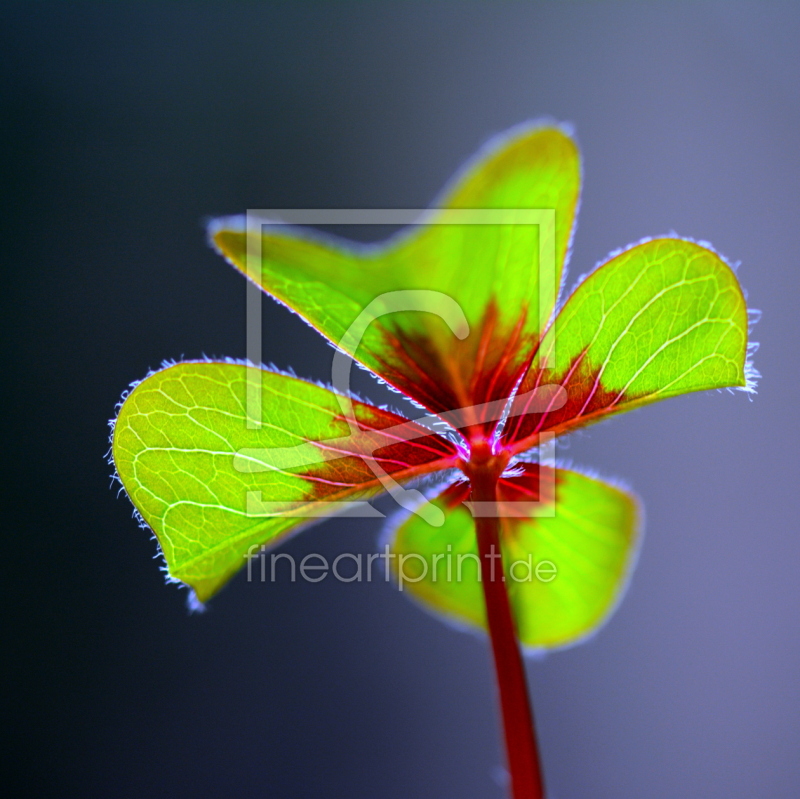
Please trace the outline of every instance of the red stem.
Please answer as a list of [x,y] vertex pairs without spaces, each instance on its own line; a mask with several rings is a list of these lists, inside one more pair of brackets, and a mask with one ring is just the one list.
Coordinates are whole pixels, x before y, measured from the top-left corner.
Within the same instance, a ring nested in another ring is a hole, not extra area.
[[[476,520],[477,538],[487,619],[500,695],[504,733],[513,799],[543,799],[545,794],[537,747],[533,715],[528,693],[524,667],[505,583],[500,544],[500,518],[496,515],[477,515]],[[497,473],[479,468],[472,473],[472,499],[477,502],[496,503]]]

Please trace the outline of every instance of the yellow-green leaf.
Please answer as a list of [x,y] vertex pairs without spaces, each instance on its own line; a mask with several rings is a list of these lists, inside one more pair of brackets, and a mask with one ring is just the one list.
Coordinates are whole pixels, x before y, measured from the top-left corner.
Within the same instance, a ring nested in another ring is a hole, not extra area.
[[687,392],[728,387],[750,388],[748,363],[748,318],[745,300],[734,272],[717,253],[695,242],[666,237],[641,243],[612,258],[580,284],[549,328],[533,365],[521,384],[521,394],[544,384],[559,384],[567,391],[567,401],[561,407],[529,414],[524,402],[516,401],[504,435],[515,451],[528,449],[542,430],[560,434],[614,413]]
[[[502,550],[506,584],[521,644],[531,649],[559,647],[576,642],[592,633],[607,619],[621,597],[637,553],[640,512],[635,496],[603,481],[572,471],[525,464],[518,466],[515,475],[501,478],[498,489]],[[461,624],[485,629],[485,608],[481,583],[474,519],[469,508],[469,485],[458,481],[433,500],[447,514],[444,525],[434,529],[418,516],[411,516],[399,526],[392,541],[393,569],[401,587],[425,606]]]
[[[306,522],[342,510],[380,516],[352,502],[368,498],[383,490],[379,472],[400,483],[454,464],[455,448],[446,440],[394,414],[354,400],[351,415],[344,415],[339,397],[329,390],[294,377],[233,363],[187,362],[156,372],[136,386],[124,401],[113,431],[112,454],[118,475],[139,513],[157,536],[171,577],[192,587],[201,603],[214,594],[244,563],[251,548],[276,542]],[[248,411],[248,392],[261,392],[256,414]]]
[[[295,310],[323,334],[398,389],[437,413],[507,398],[523,371],[553,309],[567,253],[580,189],[579,150],[568,134],[556,127],[524,127],[488,146],[462,171],[423,226],[389,240],[385,245],[363,248],[309,233],[295,232],[282,226],[264,226],[259,234],[246,231],[243,220],[220,220],[211,226],[212,242],[231,263],[254,279],[264,290]],[[366,310],[376,317],[362,337],[348,340],[348,332]],[[521,208],[527,215],[497,213]],[[255,256],[248,270],[248,243]],[[483,421],[466,416],[462,425]],[[416,292],[402,297],[394,292]]]

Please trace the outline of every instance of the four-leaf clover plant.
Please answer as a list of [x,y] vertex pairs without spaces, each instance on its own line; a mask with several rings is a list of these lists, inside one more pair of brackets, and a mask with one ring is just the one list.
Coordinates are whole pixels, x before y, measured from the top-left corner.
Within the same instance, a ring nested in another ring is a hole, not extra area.
[[[625,490],[574,469],[558,468],[547,455],[552,439],[614,414],[686,392],[732,387],[752,393],[757,374],[749,362],[748,311],[736,275],[710,246],[671,236],[646,240],[613,254],[559,303],[581,189],[580,156],[572,136],[559,126],[528,124],[491,143],[458,175],[423,223],[379,246],[359,247],[315,233],[278,224],[246,225],[244,218],[218,220],[208,229],[214,248],[270,295],[296,312],[334,345],[431,414],[419,422],[279,371],[232,361],[192,361],[168,365],[136,384],[121,404],[111,439],[116,472],[141,518],[157,537],[170,578],[188,585],[200,603],[209,599],[244,565],[255,548],[277,543],[328,510],[354,509],[387,489],[407,508],[407,516],[390,531],[391,561],[412,597],[454,621],[489,631],[498,677],[512,792],[516,799],[544,795],[520,650],[556,649],[583,639],[605,621],[619,600],[637,553],[641,515],[638,499]],[[425,496],[402,487],[438,473],[440,485]]]

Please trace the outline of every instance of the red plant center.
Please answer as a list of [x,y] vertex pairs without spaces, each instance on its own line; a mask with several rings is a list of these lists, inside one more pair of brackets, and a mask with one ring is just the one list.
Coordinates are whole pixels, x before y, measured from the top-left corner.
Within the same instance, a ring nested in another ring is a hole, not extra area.
[[510,459],[510,454],[503,450],[495,452],[491,442],[482,437],[470,441],[469,460],[460,459],[459,466],[470,481],[474,484],[479,477],[481,481],[490,480],[497,480],[506,468]]

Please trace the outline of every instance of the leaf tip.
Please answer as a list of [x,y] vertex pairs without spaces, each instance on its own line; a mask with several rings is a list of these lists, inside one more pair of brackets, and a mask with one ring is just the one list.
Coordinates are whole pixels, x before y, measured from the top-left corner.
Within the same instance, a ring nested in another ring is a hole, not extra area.
[[208,610],[206,604],[199,599],[195,591],[189,586],[187,586],[189,592],[187,598],[187,608],[190,613],[204,613]]

